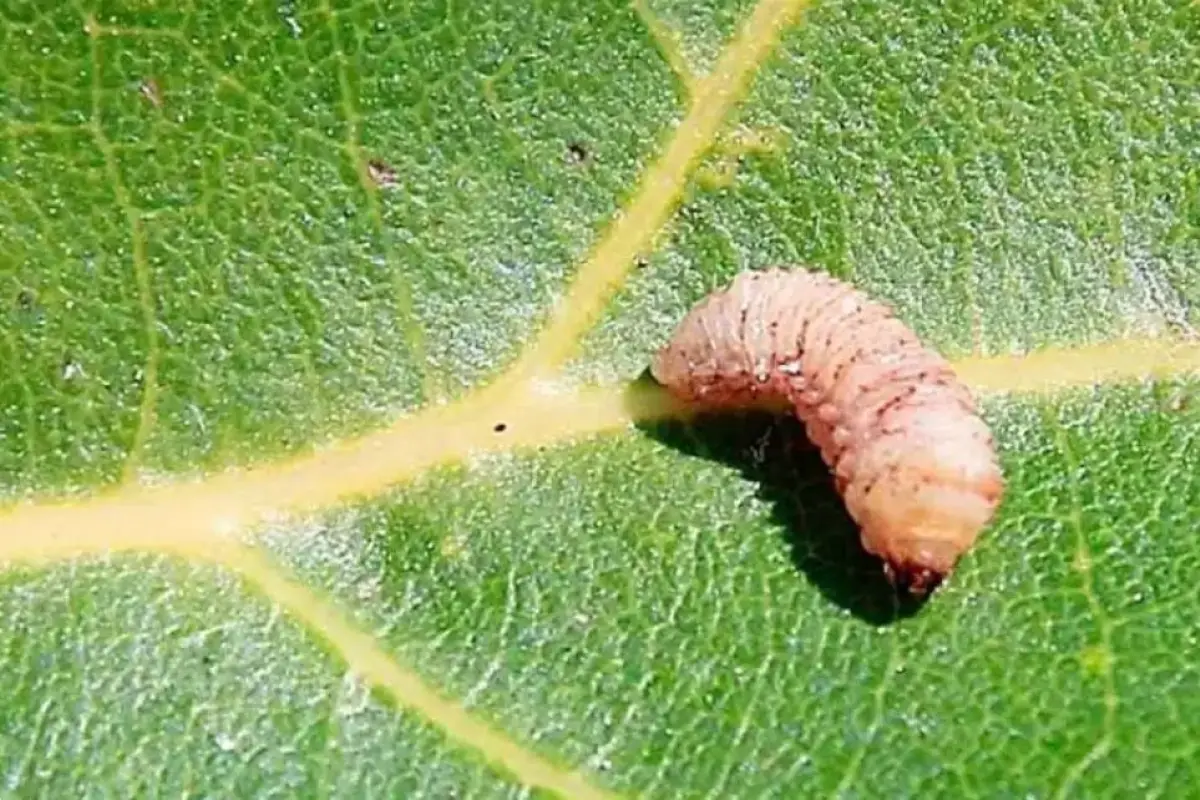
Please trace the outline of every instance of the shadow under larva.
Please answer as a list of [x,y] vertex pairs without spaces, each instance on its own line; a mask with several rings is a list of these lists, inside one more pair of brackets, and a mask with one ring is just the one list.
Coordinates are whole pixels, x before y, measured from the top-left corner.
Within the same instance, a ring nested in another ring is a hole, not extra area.
[[[884,625],[914,614],[924,604],[926,597],[896,592],[881,570],[879,559],[866,552],[858,542],[855,525],[836,492],[831,477],[816,448],[808,440],[802,424],[793,417],[765,411],[749,411],[703,414],[691,419],[637,423],[640,431],[685,455],[708,459],[733,468],[758,485],[757,494],[770,504],[772,520],[780,527],[794,566],[834,604],[875,625]],[[647,372],[638,383],[654,382]]]

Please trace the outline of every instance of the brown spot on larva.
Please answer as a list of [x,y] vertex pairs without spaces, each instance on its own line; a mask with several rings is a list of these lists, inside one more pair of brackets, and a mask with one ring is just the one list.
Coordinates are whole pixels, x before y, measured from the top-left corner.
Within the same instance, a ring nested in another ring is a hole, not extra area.
[[497,433],[504,433],[507,429],[507,424],[503,422],[497,422],[493,427],[493,431]]
[[579,141],[572,141],[567,146],[565,158],[568,164],[572,166],[583,166],[591,162],[591,153],[585,144]]
[[851,355],[836,366],[831,381],[834,384],[838,383],[845,371],[863,358],[866,354],[866,349],[863,347],[859,347]]
[[916,387],[912,387],[905,393],[894,396],[878,408],[874,410],[873,415],[877,424],[876,435],[881,437],[900,434],[904,434],[904,428],[893,425],[883,425],[882,421],[888,413],[910,400],[916,391]]
[[157,81],[153,78],[145,78],[139,84],[139,91],[142,96],[156,108],[162,108],[163,100],[161,89]]
[[395,188],[398,184],[398,175],[395,169],[382,160],[377,159],[373,159],[367,162],[367,170],[369,176],[376,186],[382,189],[390,189]]

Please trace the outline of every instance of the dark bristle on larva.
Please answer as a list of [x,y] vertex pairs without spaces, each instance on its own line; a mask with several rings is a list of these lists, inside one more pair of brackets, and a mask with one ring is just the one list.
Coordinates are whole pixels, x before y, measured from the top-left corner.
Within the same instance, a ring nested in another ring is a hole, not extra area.
[[974,400],[943,357],[921,344],[912,330],[895,317],[889,307],[838,279],[797,266],[742,272],[731,283],[700,301],[684,318],[650,366],[654,378],[678,399],[713,411],[769,401],[790,405],[835,477],[834,482],[859,530],[863,548],[883,560],[885,573],[893,585],[919,597],[933,590],[948,576],[993,517],[1003,495],[1004,483],[990,430],[978,414]]

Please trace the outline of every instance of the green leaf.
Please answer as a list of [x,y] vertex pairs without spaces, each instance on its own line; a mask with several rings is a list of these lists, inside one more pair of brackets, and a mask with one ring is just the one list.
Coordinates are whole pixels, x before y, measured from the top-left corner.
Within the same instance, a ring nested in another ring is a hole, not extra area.
[[5,792],[20,796],[159,795],[259,796],[339,793],[351,796],[447,795],[458,792],[503,794],[497,778],[474,759],[446,748],[437,732],[390,708],[351,674],[341,674],[295,624],[281,617],[231,579],[208,568],[182,566],[157,559],[59,567],[41,574],[23,570],[6,575],[0,601],[5,622],[0,643],[6,692],[0,758],[5,767]]
[[[0,22],[0,493],[11,505],[0,518],[0,782],[13,795],[606,796],[1181,796],[1198,781],[1200,553],[1192,534],[1200,503],[1197,313],[1200,253],[1200,32],[1191,3],[827,3],[800,14],[800,2],[420,3],[5,4]],[[985,413],[997,436],[1009,489],[999,516],[948,583],[920,608],[894,599],[795,421],[754,414],[682,421],[636,379],[690,304],[743,269],[806,261],[881,296],[982,389]]]
[[[649,426],[646,434],[437,471],[382,501],[334,514],[299,537],[289,530],[270,536],[271,546],[305,576],[357,607],[366,625],[385,627],[390,648],[514,733],[597,771],[620,790],[687,796],[827,795],[837,788],[857,796],[938,794],[1046,796],[1072,780],[1071,795],[1094,796],[1112,788],[1174,796],[1191,783],[1191,762],[1183,759],[1198,731],[1187,710],[1200,670],[1186,655],[1198,645],[1189,614],[1200,598],[1195,582],[1200,560],[1188,528],[1199,506],[1197,413],[1170,410],[1160,389],[1129,388],[990,408],[1011,489],[1002,517],[944,588],[915,615],[897,614],[876,563],[867,560],[814,452],[795,448],[799,427],[760,418]],[[370,601],[355,600],[359,587],[377,583]]]

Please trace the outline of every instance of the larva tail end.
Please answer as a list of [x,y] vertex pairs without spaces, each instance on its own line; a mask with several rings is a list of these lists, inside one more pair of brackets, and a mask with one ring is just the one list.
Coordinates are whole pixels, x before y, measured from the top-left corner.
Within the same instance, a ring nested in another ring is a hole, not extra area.
[[947,574],[937,570],[908,563],[902,564],[885,562],[883,567],[885,576],[890,584],[899,591],[906,591],[911,595],[917,598],[923,597],[935,590],[943,582]]

